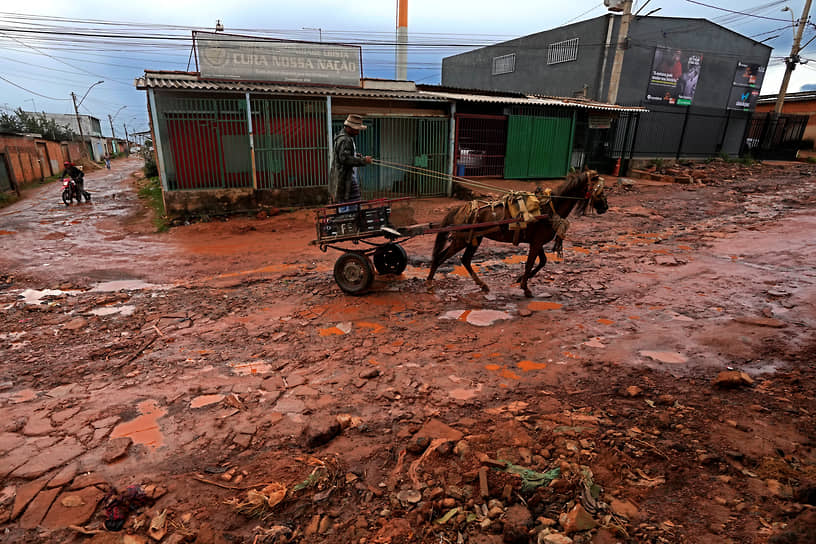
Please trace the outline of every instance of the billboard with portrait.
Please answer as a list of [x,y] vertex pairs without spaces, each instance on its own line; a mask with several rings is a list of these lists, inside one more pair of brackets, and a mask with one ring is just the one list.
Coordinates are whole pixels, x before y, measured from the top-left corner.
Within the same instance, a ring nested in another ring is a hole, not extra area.
[[686,52],[677,49],[661,48],[656,47],[646,95],[646,102],[653,103],[687,106],[691,105],[699,79],[702,60],[702,54]]

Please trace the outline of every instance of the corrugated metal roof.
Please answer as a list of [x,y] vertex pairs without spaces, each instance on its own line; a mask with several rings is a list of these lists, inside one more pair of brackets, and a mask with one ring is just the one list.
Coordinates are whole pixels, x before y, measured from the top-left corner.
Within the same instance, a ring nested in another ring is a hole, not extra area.
[[146,72],[144,77],[137,78],[135,82],[137,89],[154,88],[180,90],[251,92],[276,93],[275,94],[348,96],[352,97],[432,101],[443,102],[448,99],[435,96],[423,96],[416,92],[357,88],[334,86],[291,85],[261,82],[203,79],[192,73]]
[[636,106],[622,106],[582,99],[545,96],[522,95],[514,96],[491,95],[483,91],[465,92],[454,92],[430,90],[405,91],[355,88],[334,86],[291,85],[260,82],[225,80],[201,79],[197,73],[183,72],[146,72],[144,76],[136,79],[135,84],[138,89],[152,88],[178,90],[256,92],[313,96],[318,95],[344,96],[365,98],[444,102],[456,101],[527,106],[549,106],[572,107],[606,111],[633,112],[649,111],[644,108]]
[[644,112],[648,109],[637,106],[622,106],[582,99],[575,99],[533,95],[513,97],[507,96],[499,96],[477,93],[463,93],[431,91],[419,91],[420,94],[427,94],[446,98],[450,100],[469,102],[484,103],[507,104],[529,106],[551,106],[574,107],[598,110],[632,112]]

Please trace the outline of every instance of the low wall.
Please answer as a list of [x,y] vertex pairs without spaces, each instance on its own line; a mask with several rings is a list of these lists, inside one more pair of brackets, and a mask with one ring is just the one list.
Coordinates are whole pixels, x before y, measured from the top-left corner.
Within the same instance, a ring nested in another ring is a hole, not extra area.
[[168,217],[175,218],[187,216],[220,215],[255,212],[267,208],[279,208],[317,206],[328,203],[328,193],[326,187],[317,187],[313,188],[281,189],[226,189],[175,191],[164,191],[165,210]]
[[[22,186],[62,172],[64,159],[63,146],[65,146],[70,158],[77,162],[81,152],[81,142],[55,142],[27,136],[8,134],[0,134],[0,153],[6,156],[6,162],[10,170],[10,174],[14,182]],[[44,144],[45,154],[41,159],[40,152]],[[40,150],[36,147],[40,143]]]

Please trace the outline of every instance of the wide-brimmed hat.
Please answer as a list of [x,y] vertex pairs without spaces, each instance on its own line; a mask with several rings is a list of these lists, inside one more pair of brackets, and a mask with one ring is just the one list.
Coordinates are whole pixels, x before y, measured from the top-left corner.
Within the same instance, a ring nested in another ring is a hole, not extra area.
[[343,124],[357,130],[364,130],[368,128],[367,126],[363,125],[363,119],[361,115],[355,114],[350,114]]

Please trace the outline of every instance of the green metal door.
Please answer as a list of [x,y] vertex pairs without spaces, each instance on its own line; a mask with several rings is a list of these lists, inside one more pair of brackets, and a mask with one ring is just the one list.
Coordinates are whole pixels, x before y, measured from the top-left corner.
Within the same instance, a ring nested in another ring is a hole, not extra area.
[[566,117],[551,117],[516,115],[510,115],[508,122],[508,130],[504,177],[508,179],[539,178],[556,178],[565,176],[570,166],[574,121],[574,116]]

